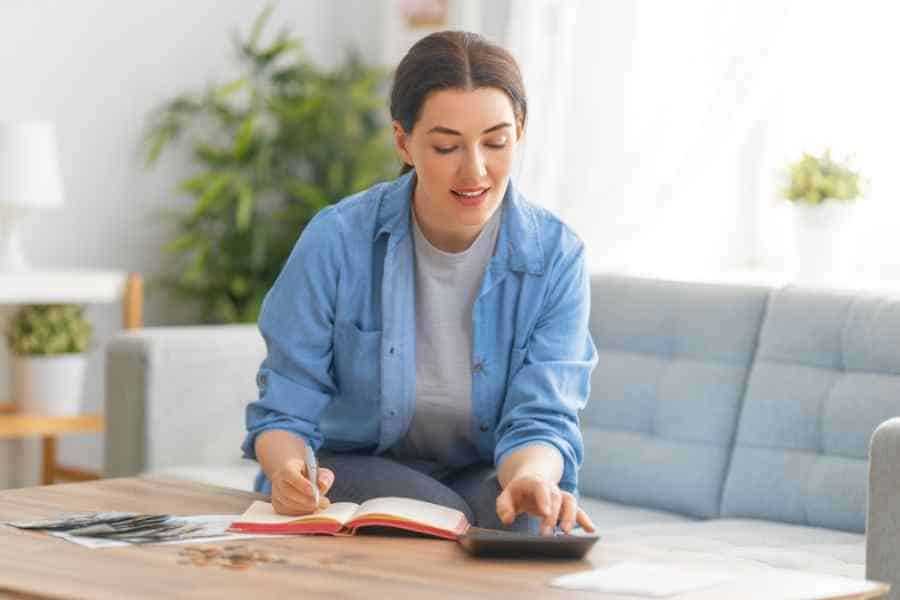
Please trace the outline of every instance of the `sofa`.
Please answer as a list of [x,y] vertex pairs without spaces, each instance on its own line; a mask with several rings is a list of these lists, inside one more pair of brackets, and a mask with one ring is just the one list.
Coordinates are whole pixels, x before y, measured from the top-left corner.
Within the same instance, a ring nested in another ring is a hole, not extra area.
[[[581,501],[607,542],[625,541],[660,552],[700,552],[780,567],[891,582],[891,599],[900,597],[900,299],[878,294],[818,289],[687,282],[605,274],[593,276],[590,326],[599,354],[588,403],[580,416],[586,455],[580,474]],[[256,326],[151,327],[117,334],[106,347],[106,475],[164,474],[249,490],[258,465],[240,458],[245,403],[257,396],[255,373],[266,351]]]

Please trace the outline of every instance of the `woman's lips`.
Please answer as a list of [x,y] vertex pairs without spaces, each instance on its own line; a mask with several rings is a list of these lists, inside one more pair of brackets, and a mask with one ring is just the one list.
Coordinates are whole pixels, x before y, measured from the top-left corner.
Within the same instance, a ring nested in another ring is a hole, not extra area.
[[482,202],[485,199],[490,188],[483,188],[480,190],[451,190],[451,192],[458,201],[465,206],[476,206]]

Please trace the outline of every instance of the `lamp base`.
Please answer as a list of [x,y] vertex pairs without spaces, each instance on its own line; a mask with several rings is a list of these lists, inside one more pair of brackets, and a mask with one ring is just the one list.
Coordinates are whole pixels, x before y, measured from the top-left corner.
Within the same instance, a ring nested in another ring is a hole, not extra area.
[[26,211],[13,209],[11,210],[0,210],[0,272],[22,272],[30,270],[22,247],[20,230],[19,226],[25,215]]

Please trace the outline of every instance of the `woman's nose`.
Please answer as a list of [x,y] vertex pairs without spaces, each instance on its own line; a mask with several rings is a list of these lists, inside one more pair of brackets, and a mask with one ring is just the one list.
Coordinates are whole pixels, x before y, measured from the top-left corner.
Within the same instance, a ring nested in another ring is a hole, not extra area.
[[481,152],[476,149],[466,153],[464,161],[461,167],[461,175],[468,178],[481,179],[487,174],[485,161]]

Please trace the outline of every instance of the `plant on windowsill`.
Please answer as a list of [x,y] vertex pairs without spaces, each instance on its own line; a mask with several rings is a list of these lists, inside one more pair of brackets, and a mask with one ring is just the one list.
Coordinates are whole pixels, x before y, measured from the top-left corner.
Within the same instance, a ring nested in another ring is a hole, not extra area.
[[849,270],[853,262],[852,240],[856,201],[863,196],[864,182],[860,173],[850,167],[850,158],[840,161],[832,159],[830,147],[819,156],[804,152],[802,157],[788,166],[785,183],[780,190],[781,197],[791,202],[793,223],[793,268],[795,277],[799,282],[816,285],[830,285],[849,275]]
[[84,380],[87,360],[87,352],[93,330],[81,306],[59,304],[55,305],[27,305],[20,308],[10,320],[5,331],[8,347],[13,355],[13,398],[18,410],[23,413],[54,415],[73,415],[81,412]]
[[247,39],[235,40],[243,72],[234,80],[201,93],[179,95],[151,114],[145,138],[148,165],[155,163],[162,152],[178,139],[189,144],[198,172],[179,184],[178,190],[192,199],[189,209],[176,212],[178,235],[165,247],[173,262],[173,276],[154,280],[153,288],[163,285],[196,308],[197,321],[219,323],[256,322],[264,295],[273,284],[304,226],[322,207],[395,174],[400,165],[394,155],[386,109],[386,71],[366,65],[359,55],[351,51],[335,69],[323,70],[306,59],[299,41],[283,31],[269,44],[261,44],[262,32],[272,8],[268,6],[257,18]]

